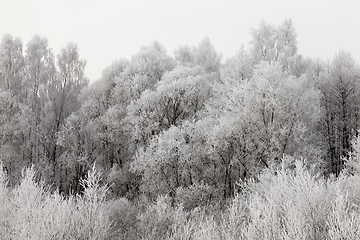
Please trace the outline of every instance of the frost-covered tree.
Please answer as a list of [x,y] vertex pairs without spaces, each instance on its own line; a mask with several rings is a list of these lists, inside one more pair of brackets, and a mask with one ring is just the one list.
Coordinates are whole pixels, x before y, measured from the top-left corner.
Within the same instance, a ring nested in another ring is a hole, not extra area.
[[101,162],[108,167],[111,167],[115,164],[119,164],[121,168],[123,164],[128,160],[126,148],[128,143],[126,138],[123,133],[123,123],[122,121],[126,114],[126,108],[127,106],[135,96],[132,95],[130,90],[131,82],[126,81],[130,79],[127,73],[130,62],[124,59],[121,59],[114,62],[104,70],[100,79],[89,86],[82,94],[83,103],[80,112],[81,115],[85,120],[88,129],[90,130],[89,135],[92,141],[97,141],[101,143],[97,151],[98,157],[103,156]]
[[54,56],[51,49],[49,48],[47,39],[36,34],[29,42],[27,45],[25,60],[26,66],[26,86],[31,93],[29,93],[29,98],[36,104],[36,99],[40,97],[40,94],[44,94],[45,89],[47,84],[55,79],[55,71]]
[[131,100],[130,86],[130,82],[126,82],[127,78],[125,71],[129,64],[129,61],[125,59],[116,60],[103,70],[102,75],[100,79],[92,83],[82,92],[80,96],[81,106],[81,112],[83,112],[86,119],[86,121],[90,121],[102,115],[110,108],[116,105],[124,105],[125,109],[126,106]]
[[20,149],[22,142],[20,131],[19,116],[20,112],[19,103],[23,101],[26,97],[26,90],[24,87],[24,58],[23,54],[22,43],[19,38],[15,38],[9,34],[3,36],[0,46],[0,158],[8,172],[11,182],[14,180],[14,174],[20,172],[19,168],[21,167],[21,159]]
[[61,191],[62,191],[68,194],[70,190],[76,193],[80,193],[81,189],[79,180],[84,177],[92,162],[87,161],[88,153],[92,145],[88,143],[88,138],[87,133],[85,130],[84,122],[77,114],[73,114],[66,118],[65,121],[57,135],[57,146],[63,148],[62,154],[59,157],[58,161],[61,162],[62,168],[58,168],[62,176],[57,184]]
[[318,146],[311,141],[314,137],[311,132],[313,123],[316,122],[316,115],[318,111],[318,95],[306,76],[297,78],[284,71],[280,63],[276,62],[272,63],[262,62],[255,67],[252,79],[245,83],[238,83],[233,85],[229,83],[221,84],[215,87],[214,93],[208,109],[209,116],[213,116],[218,121],[216,129],[218,133],[213,135],[214,147],[213,153],[219,157],[226,158],[229,164],[235,160],[248,175],[254,172],[256,168],[268,166],[276,160],[281,159],[284,154],[300,156],[312,156],[318,153]]
[[[78,180],[88,169],[94,162],[100,167],[109,172],[112,167],[122,172],[124,165],[128,165],[129,156],[127,136],[125,135],[122,121],[126,114],[126,106],[131,101],[132,97],[125,81],[128,78],[126,72],[129,65],[129,61],[122,59],[115,61],[106,68],[104,70],[100,79],[92,83],[83,90],[79,97],[81,105],[79,110],[66,119],[66,126],[62,126],[59,136],[58,143],[64,151],[61,158],[65,164],[67,171],[68,187],[70,183],[75,187]],[[77,131],[77,135],[72,135],[68,130],[69,126]],[[81,136],[81,145],[77,139]],[[112,176],[117,174],[112,170]],[[73,166],[77,166],[75,172]],[[78,187],[76,191],[80,191]]]
[[190,47],[191,46],[185,45],[183,46],[181,46],[174,50],[175,62],[176,60],[177,65],[186,66],[190,67],[193,66],[194,66],[194,55]]
[[243,46],[237,51],[236,55],[228,59],[225,63],[221,68],[221,81],[223,82],[240,83],[250,79],[252,76],[252,74],[254,66],[253,60],[247,50]]
[[349,151],[351,151],[351,139],[356,135],[359,128],[359,83],[359,68],[349,53],[340,50],[336,55],[328,68],[318,76],[321,93],[321,100],[323,111],[323,115],[320,126],[320,130],[324,137],[326,150],[328,154],[326,159],[329,164],[330,172],[337,174],[339,174],[343,167],[343,158],[347,156]]
[[175,61],[172,57],[168,56],[165,49],[159,42],[155,41],[151,45],[147,46],[143,46],[137,54],[133,55],[129,65],[126,71],[128,81],[131,81],[132,87],[132,93],[138,98],[144,90],[149,89],[154,89],[158,81],[160,81],[164,73],[172,70],[175,66]]
[[193,49],[194,63],[201,66],[205,69],[206,72],[211,73],[218,73],[219,71],[220,66],[221,62],[221,54],[217,53],[209,38],[205,37],[198,45],[198,46]]
[[174,197],[177,187],[189,185],[192,180],[192,175],[186,172],[186,167],[188,164],[191,147],[187,141],[185,129],[184,130],[175,126],[173,126],[162,134],[159,135],[151,139],[147,148],[143,147],[139,148],[135,156],[135,160],[132,165],[133,171],[142,174],[142,180],[141,191],[153,194],[152,196],[155,197],[160,194],[165,194],[170,193],[170,195]]
[[25,81],[24,85],[26,90],[26,103],[21,106],[22,110],[20,121],[22,125],[22,132],[24,140],[23,149],[23,153],[24,159],[30,163],[34,163],[40,160],[44,154],[40,137],[40,124],[43,110],[48,100],[48,84],[56,79],[54,57],[52,52],[48,45],[48,40],[36,34],[29,42],[27,46],[25,58]]
[[[316,92],[305,76],[298,78],[294,77],[283,71],[280,63],[268,63],[262,62],[257,66],[252,79],[245,88],[244,101],[245,121],[253,123],[247,127],[253,143],[253,147],[257,150],[259,158],[266,161],[277,158],[280,159],[285,154],[293,154],[297,152],[304,154],[306,153],[306,148],[302,148],[300,141],[304,138],[307,131],[306,123],[303,119],[307,116],[315,117],[318,110],[318,96]],[[310,152],[306,154],[314,154]],[[316,118],[311,120],[316,121]]]
[[61,170],[56,168],[60,166],[59,158],[62,151],[58,148],[57,141],[58,134],[67,117],[79,109],[80,105],[78,100],[78,96],[83,88],[88,85],[88,81],[84,74],[84,70],[86,62],[80,58],[78,51],[77,45],[73,43],[69,43],[66,47],[62,49],[60,53],[57,57],[57,66],[58,68],[57,75],[49,85],[48,95],[49,93],[48,101],[44,110],[43,120],[41,124],[42,128],[42,140],[46,151],[46,155],[50,164],[53,166],[53,173],[56,181],[60,181],[61,183],[62,174],[55,174]]
[[24,97],[23,95],[24,87],[23,89],[24,77],[24,63],[23,48],[21,40],[19,38],[15,38],[9,34],[3,36],[0,47],[0,87],[8,91],[12,91],[13,95],[20,99]]
[[201,66],[207,73],[219,73],[219,69],[221,64],[221,55],[216,51],[209,38],[205,37],[200,41],[198,45],[191,48],[187,45],[181,46],[174,50],[175,59],[178,65],[189,67]]
[[73,43],[69,43],[66,47],[62,49],[60,54],[57,56],[57,60],[58,72],[57,77],[51,84],[51,94],[50,98],[52,102],[53,107],[56,120],[56,126],[57,130],[65,118],[75,111],[79,108],[78,97],[81,91],[88,83],[88,79],[85,77],[84,72],[86,61],[81,59],[80,58],[77,45]]
[[21,146],[23,143],[20,134],[19,134],[21,130],[19,122],[19,113],[18,104],[16,99],[10,91],[6,91],[0,88],[0,162],[2,162],[3,166],[7,171],[9,178],[11,184],[14,184],[14,180],[18,178],[20,173],[20,169],[23,165],[22,166]]
[[288,63],[289,59],[295,56],[297,52],[297,35],[295,31],[293,23],[291,19],[285,19],[283,23],[278,26],[273,25],[262,21],[259,25],[259,27],[251,30],[252,39],[250,43],[251,54],[256,64],[262,61],[266,61],[268,62],[277,61],[281,62],[284,68],[288,70]]
[[[201,197],[205,193],[201,191],[205,189],[211,191],[210,198],[216,199],[231,196],[227,192],[228,179],[226,173],[229,166],[220,159],[216,159],[209,155],[209,151],[211,144],[210,136],[214,125],[208,119],[204,121],[184,121],[180,126],[173,126],[152,138],[149,142],[148,146],[139,148],[134,158],[132,165],[132,171],[142,175],[140,191],[147,194],[152,197],[163,194],[168,194],[174,199],[179,202],[186,202],[191,205],[196,204],[196,199]],[[235,178],[233,178],[233,183],[235,183]]]
[[199,74],[203,71],[198,68],[190,69],[185,67],[181,67],[168,74],[157,84],[157,88],[153,91],[149,90],[144,91],[140,98],[136,101],[132,102],[127,108],[128,114],[126,121],[129,125],[130,135],[135,142],[145,145],[151,137],[172,126],[178,126],[183,120],[190,119],[195,119],[199,116],[199,111],[203,108],[206,100],[209,96],[211,87],[211,75],[205,74]]
[[252,29],[251,31],[252,39],[250,43],[250,44],[252,51],[252,55],[256,62],[263,61],[274,61],[278,60],[278,55],[276,47],[277,34],[277,30],[276,27],[263,21],[259,24],[259,25],[258,29]]

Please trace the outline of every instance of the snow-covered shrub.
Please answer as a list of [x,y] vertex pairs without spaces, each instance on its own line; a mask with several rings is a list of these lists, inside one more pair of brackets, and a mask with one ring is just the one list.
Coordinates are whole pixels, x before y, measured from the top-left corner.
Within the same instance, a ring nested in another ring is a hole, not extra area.
[[329,209],[328,222],[328,229],[329,239],[359,239],[360,233],[360,205],[355,205],[348,199],[346,191],[344,194],[343,190],[338,188],[337,190],[336,197],[335,201],[331,204],[331,208]]
[[[49,191],[44,185],[43,181],[36,181],[36,173],[33,167],[23,170],[23,178],[20,184],[12,190],[4,188],[0,185],[0,190],[6,194],[0,196],[0,201],[3,201],[0,207],[0,211],[4,214],[0,222],[1,234],[1,239],[87,239],[105,239],[108,235],[111,224],[108,215],[108,211],[104,196],[105,196],[107,188],[100,186],[100,174],[94,169],[89,172],[87,179],[83,180],[85,191],[83,196],[69,196],[66,198],[58,193]],[[0,184],[4,176],[2,172],[0,175]]]
[[271,168],[264,171],[259,177],[259,182],[250,182],[247,187],[249,192],[247,199],[247,203],[248,220],[243,225],[242,231],[241,235],[247,239],[323,239],[326,235],[326,220],[329,206],[331,205],[331,198],[328,193],[326,181],[322,178],[313,174],[307,169],[303,161],[296,161],[294,170],[285,168],[277,169]]
[[149,239],[168,239],[170,236],[171,229],[173,222],[173,210],[171,206],[171,200],[169,196],[159,196],[154,203],[149,205],[145,212],[139,215],[138,219],[139,221],[138,226],[138,230],[140,233],[142,238]]
[[111,222],[111,226],[109,239],[135,239],[137,236],[137,221],[138,223],[137,217],[140,212],[140,207],[136,205],[132,202],[125,198],[119,198],[121,199],[112,200],[107,203],[109,207],[109,218]]
[[73,217],[74,224],[76,227],[76,232],[77,236],[74,237],[77,239],[105,239],[108,235],[110,230],[111,224],[108,215],[108,210],[106,202],[106,195],[108,188],[107,186],[101,186],[101,173],[96,170],[94,165],[92,169],[88,173],[87,178],[82,180],[81,184],[84,189],[84,192],[82,196],[77,196],[75,204],[76,204],[76,212]]

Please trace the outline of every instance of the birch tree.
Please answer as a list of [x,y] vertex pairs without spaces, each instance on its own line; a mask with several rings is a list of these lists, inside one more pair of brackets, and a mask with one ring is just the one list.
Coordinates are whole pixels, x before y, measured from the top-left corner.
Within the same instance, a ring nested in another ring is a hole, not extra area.
[[41,113],[48,99],[48,83],[54,81],[56,77],[55,71],[54,58],[52,51],[48,46],[48,40],[36,34],[29,42],[27,45],[25,60],[25,68],[26,74],[25,78],[26,98],[26,103],[23,107],[23,115],[22,119],[23,129],[23,138],[26,140],[23,146],[24,156],[30,164],[40,160],[44,154],[39,135],[40,131]]
[[[15,38],[9,34],[3,36],[0,47],[0,87],[7,91],[11,91],[13,95],[18,98],[24,98],[24,90],[23,86],[24,82],[24,66],[25,62],[23,54],[23,48],[21,40],[19,38]],[[22,100],[24,99],[17,99]]]
[[271,24],[267,23],[263,21],[260,23],[258,28],[251,29],[252,41],[251,39],[250,44],[251,54],[256,64],[262,61],[268,61],[266,62],[278,61],[282,63],[284,69],[288,70],[288,62],[292,57],[296,56],[297,50],[297,35],[293,23],[291,19],[285,19],[279,26],[275,26]]

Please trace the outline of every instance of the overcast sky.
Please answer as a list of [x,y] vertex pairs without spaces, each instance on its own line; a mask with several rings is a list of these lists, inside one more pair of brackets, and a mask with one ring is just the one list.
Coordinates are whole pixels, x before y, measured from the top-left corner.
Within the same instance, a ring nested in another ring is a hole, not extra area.
[[306,56],[317,57],[331,60],[336,52],[341,49],[349,51],[359,64],[360,58],[360,0],[344,0],[340,1],[326,0],[252,0],[248,1],[234,0],[223,0],[219,1],[205,0],[182,0],[178,1],[164,0],[128,0],[124,1],[108,0],[97,1],[89,0],[28,0],[24,1],[16,0],[0,0],[0,36],[9,33],[22,39],[24,47],[35,33],[48,38],[49,44],[55,55],[69,42],[74,42],[78,44],[81,57],[87,61],[86,74],[92,81],[99,78],[103,69],[116,59],[123,58],[130,59],[131,55],[137,53],[142,45],[147,45],[157,39],[167,50],[172,55],[174,49],[181,45],[196,45],[204,36],[208,36],[218,52],[222,52],[223,60],[235,54],[243,43],[246,47],[250,39],[250,29],[257,27],[262,20],[278,26],[285,18],[292,18],[298,35],[298,52]]

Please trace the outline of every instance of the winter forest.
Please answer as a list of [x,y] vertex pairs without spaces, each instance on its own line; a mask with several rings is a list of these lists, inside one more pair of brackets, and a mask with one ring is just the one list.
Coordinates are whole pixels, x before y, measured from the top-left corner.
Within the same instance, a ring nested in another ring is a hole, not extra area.
[[246,45],[239,44],[239,49],[232,57],[225,59],[216,51],[209,38],[202,38],[196,46],[182,45],[169,54],[158,41],[143,47],[129,59],[116,60],[103,70],[101,78],[92,82],[83,74],[87,62],[80,57],[77,44],[69,43],[58,53],[52,52],[47,38],[36,34],[25,46],[20,39],[9,34],[1,38],[0,53],[0,239],[360,239],[360,139],[357,134],[360,127],[360,68],[349,52],[339,50],[331,61],[309,58],[297,53],[297,33],[291,18],[278,25],[262,22],[250,30],[252,40]]

